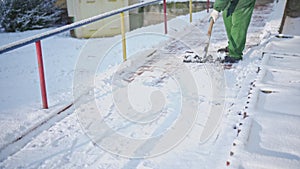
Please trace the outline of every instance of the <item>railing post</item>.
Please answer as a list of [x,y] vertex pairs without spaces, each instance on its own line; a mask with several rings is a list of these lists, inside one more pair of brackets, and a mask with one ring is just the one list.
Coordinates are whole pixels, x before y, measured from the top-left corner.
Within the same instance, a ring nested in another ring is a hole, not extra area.
[[192,0],[189,0],[189,7],[190,19],[190,23],[192,23]]
[[165,30],[165,34],[167,34],[168,33],[167,28],[167,9],[166,0],[163,0],[164,16],[164,22]]
[[48,109],[47,96],[46,90],[46,86],[44,72],[43,62],[42,53],[41,44],[40,40],[35,42],[37,55],[38,65],[40,81],[40,85],[42,98],[43,107],[44,109]]
[[207,13],[209,13],[210,2],[211,1],[207,0]]
[[125,33],[126,33],[125,27],[125,23],[124,12],[122,12],[120,13],[121,17],[121,27],[122,41],[123,57],[123,61],[126,61],[127,60],[126,47],[126,37]]

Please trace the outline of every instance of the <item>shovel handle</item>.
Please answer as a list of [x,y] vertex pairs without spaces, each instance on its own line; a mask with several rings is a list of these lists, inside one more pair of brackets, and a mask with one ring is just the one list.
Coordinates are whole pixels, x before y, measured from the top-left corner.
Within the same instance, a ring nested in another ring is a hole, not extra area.
[[207,34],[208,34],[209,38],[211,35],[214,22],[213,19],[210,19],[210,22]]

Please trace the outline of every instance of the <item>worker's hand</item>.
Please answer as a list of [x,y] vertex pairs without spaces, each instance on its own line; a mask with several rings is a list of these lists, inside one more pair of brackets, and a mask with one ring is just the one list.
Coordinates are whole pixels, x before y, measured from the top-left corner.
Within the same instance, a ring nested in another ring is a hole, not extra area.
[[216,22],[216,21],[219,17],[219,12],[216,10],[214,8],[210,15],[210,19],[208,20],[213,19],[214,22]]

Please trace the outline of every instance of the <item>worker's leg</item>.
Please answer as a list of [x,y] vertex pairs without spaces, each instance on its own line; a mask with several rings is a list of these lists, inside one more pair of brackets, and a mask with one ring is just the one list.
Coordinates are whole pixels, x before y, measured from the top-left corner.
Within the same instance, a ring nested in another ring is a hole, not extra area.
[[226,9],[223,13],[223,18],[226,29],[227,34],[229,43],[228,45],[229,51],[229,55],[234,58],[241,59],[243,54],[244,53],[242,53],[245,47],[247,33],[248,27],[250,22],[254,7],[254,5],[246,8],[239,9],[234,11],[231,16],[226,17],[227,13]]
[[223,15],[223,19],[227,35],[228,41],[228,51],[229,49],[230,51],[229,46],[231,43],[232,42],[234,41],[231,35],[232,21],[232,16],[228,16],[227,18],[227,10],[224,10],[222,14]]

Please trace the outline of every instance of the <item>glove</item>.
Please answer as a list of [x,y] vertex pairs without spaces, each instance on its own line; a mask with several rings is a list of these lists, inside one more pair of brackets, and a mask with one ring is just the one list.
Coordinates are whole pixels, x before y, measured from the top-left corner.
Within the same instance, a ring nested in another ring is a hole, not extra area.
[[210,19],[208,20],[213,19],[214,22],[216,22],[216,21],[219,17],[219,12],[216,10],[214,8],[210,15]]

